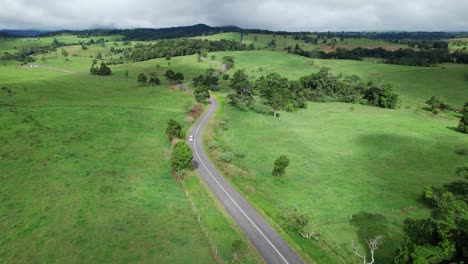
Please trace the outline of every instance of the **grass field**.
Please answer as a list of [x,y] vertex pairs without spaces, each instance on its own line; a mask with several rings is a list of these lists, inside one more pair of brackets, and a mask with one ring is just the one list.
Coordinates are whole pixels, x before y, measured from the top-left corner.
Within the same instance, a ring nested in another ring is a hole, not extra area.
[[106,36],[93,37],[85,38],[80,38],[75,35],[64,34],[52,37],[41,37],[36,39],[28,38],[0,38],[0,50],[4,51],[13,52],[22,48],[25,48],[37,46],[44,46],[51,45],[54,39],[56,39],[60,42],[68,44],[77,44],[81,42],[87,42],[92,39],[97,40],[102,38],[109,42],[120,40],[123,36],[118,35]]
[[218,40],[224,39],[228,40],[243,41],[246,45],[253,44],[256,49],[263,49],[268,46],[266,45],[274,39],[276,42],[276,46],[271,50],[282,51],[289,46],[294,48],[297,43],[303,50],[309,51],[318,49],[326,52],[330,52],[340,48],[351,49],[359,47],[374,48],[380,47],[391,50],[395,50],[401,48],[406,48],[406,45],[396,44],[392,44],[383,40],[377,40],[362,38],[346,38],[342,40],[338,38],[330,38],[323,42],[323,39],[320,39],[317,45],[305,42],[301,40],[295,40],[293,36],[288,36],[268,34],[246,34],[242,40],[241,37],[241,33],[229,32],[227,33],[223,33],[207,36],[194,37],[199,39]]
[[[277,121],[268,115],[239,111],[227,106],[221,116],[230,127],[215,138],[223,148],[229,149],[235,153],[243,153],[246,157],[234,159],[235,166],[218,163],[233,184],[269,216],[279,223],[286,209],[296,209],[311,216],[321,239],[317,242],[306,240],[296,234],[289,234],[303,250],[319,263],[343,263],[358,262],[352,254],[351,240],[361,241],[372,236],[383,235],[386,239],[377,254],[377,263],[389,263],[401,239],[402,220],[408,217],[422,217],[428,215],[428,211],[417,199],[426,185],[439,185],[458,179],[454,174],[455,167],[466,162],[466,156],[459,156],[455,150],[468,147],[468,138],[463,134],[453,130],[458,125],[458,119],[435,118],[409,110],[388,110],[356,105],[354,110],[350,110],[350,104],[336,103],[311,103],[307,110],[291,113],[282,113]],[[279,180],[271,175],[273,160],[283,153],[291,160],[285,176]],[[207,139],[207,143],[214,139]]]
[[417,67],[385,64],[368,61],[338,60],[330,60],[310,59],[295,55],[270,51],[243,51],[239,52],[222,52],[210,53],[210,55],[214,55],[219,59],[226,55],[234,56],[235,60],[235,68],[232,70],[245,69],[248,74],[256,78],[262,75],[266,75],[272,72],[277,72],[291,80],[297,79],[301,77],[317,71],[322,67],[328,67],[336,74],[352,75],[354,74],[360,77],[365,81],[384,81],[392,84],[395,91],[399,94],[402,101],[402,106],[411,106],[409,107],[422,106],[433,94],[443,98],[456,107],[461,107],[468,97],[468,68],[466,65],[454,64],[447,64],[434,67]]
[[[184,108],[187,102],[195,102],[190,94],[160,86],[153,97],[151,88],[138,86],[136,76],[140,71],[149,72],[156,70],[157,60],[112,67],[114,75],[110,77],[89,76],[90,57],[70,57],[67,63],[61,55],[48,54],[43,66],[55,67],[59,70],[44,68],[17,68],[14,62],[0,68],[0,86],[7,86],[15,92],[16,113],[10,112],[8,106],[0,106],[0,136],[2,147],[0,151],[0,180],[0,262],[5,263],[142,263],[190,263],[231,262],[233,258],[231,244],[236,239],[243,241],[244,249],[238,260],[242,263],[256,263],[261,261],[245,236],[207,192],[196,174],[187,179],[185,191],[197,197],[189,199],[172,176],[168,163],[169,143],[164,133],[166,121],[172,118],[178,120],[188,129]],[[182,71],[189,77],[204,72],[210,63],[197,63],[195,57],[181,58],[171,60],[174,69]],[[9,103],[8,98],[2,91],[0,98],[0,104]],[[129,69],[129,80],[122,79],[124,69]],[[60,70],[68,70],[78,73],[68,73]],[[198,210],[193,210],[192,201]]]

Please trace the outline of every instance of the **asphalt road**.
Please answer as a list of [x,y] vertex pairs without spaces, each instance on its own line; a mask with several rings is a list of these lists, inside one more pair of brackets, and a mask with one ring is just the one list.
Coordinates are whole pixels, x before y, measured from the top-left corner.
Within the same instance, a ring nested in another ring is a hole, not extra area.
[[250,206],[246,200],[226,181],[210,160],[204,150],[202,139],[203,131],[209,119],[215,112],[218,106],[218,102],[214,98],[210,98],[210,104],[209,108],[193,127],[190,133],[194,138],[194,142],[188,142],[193,151],[193,163],[206,183],[223,205],[238,225],[242,228],[266,263],[290,264],[297,263],[305,263],[299,256],[258,213],[254,208]]

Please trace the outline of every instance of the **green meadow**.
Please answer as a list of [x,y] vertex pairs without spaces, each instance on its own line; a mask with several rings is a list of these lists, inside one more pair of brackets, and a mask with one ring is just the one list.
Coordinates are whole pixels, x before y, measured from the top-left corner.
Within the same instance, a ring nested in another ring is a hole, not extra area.
[[[15,92],[16,112],[10,112],[9,99],[3,91],[0,95],[0,180],[0,263],[231,263],[234,259],[241,263],[254,263],[261,262],[247,238],[208,191],[196,172],[189,170],[183,188],[172,175],[168,160],[171,147],[164,132],[169,119],[178,120],[187,132],[191,124],[185,113],[185,105],[196,103],[191,94],[170,88],[162,75],[169,68],[183,72],[188,80],[219,64],[199,63],[194,56],[173,58],[170,62],[162,59],[121,65],[110,65],[114,75],[107,77],[91,76],[88,71],[93,59],[77,48],[77,54],[68,57],[68,61],[58,52],[38,56],[36,63],[39,67],[19,67],[19,62],[6,61],[0,67],[0,86],[9,88]],[[140,73],[158,72],[164,86],[158,86],[153,96],[152,88],[136,83],[136,76]],[[236,240],[242,240],[242,252],[234,257],[231,244]],[[91,45],[91,51],[102,47]],[[128,69],[129,78],[123,77]]]
[[[401,239],[402,220],[408,217],[422,217],[428,215],[428,210],[417,200],[426,185],[440,185],[458,179],[454,174],[455,168],[466,161],[466,156],[457,155],[456,151],[468,147],[468,137],[454,130],[459,120],[434,117],[409,110],[387,110],[357,105],[352,109],[350,104],[338,103],[310,103],[308,109],[293,113],[283,113],[276,121],[272,116],[240,111],[228,106],[224,108],[221,116],[228,124],[229,129],[221,133],[215,140],[235,153],[244,153],[245,158],[236,159],[234,163],[238,168],[220,166],[234,185],[267,215],[279,224],[286,209],[296,209],[311,216],[316,230],[322,236],[317,242],[304,239],[296,234],[289,235],[312,258],[319,263],[349,263],[354,258],[351,246],[351,240],[362,241],[372,236],[383,235],[386,240],[377,254],[378,263],[389,263]],[[274,159],[283,154],[287,155],[291,162],[284,177],[279,179],[271,175]]]
[[[377,263],[390,263],[397,248],[402,242],[402,221],[408,217],[419,218],[428,216],[429,210],[418,200],[425,186],[432,185],[438,186],[459,179],[455,174],[455,168],[467,161],[467,157],[456,153],[468,147],[468,137],[456,130],[459,120],[459,115],[432,116],[420,109],[432,95],[440,96],[456,107],[460,107],[468,97],[468,67],[450,64],[433,67],[415,67],[391,65],[366,61],[318,60],[269,51],[247,51],[214,53],[219,58],[228,55],[234,56],[236,62],[234,70],[243,69],[254,78],[273,72],[277,72],[291,79],[315,72],[321,67],[329,67],[334,73],[347,75],[356,74],[366,81],[389,81],[402,100],[402,108],[395,110],[341,103],[308,103],[308,109],[292,113],[282,112],[279,119],[253,112],[242,112],[224,103],[217,117],[227,122],[227,130],[218,129],[217,120],[211,123],[212,130],[206,138],[206,144],[213,145],[213,140],[221,147],[211,152],[212,158],[230,181],[273,223],[280,224],[286,210],[293,209],[311,216],[315,230],[320,233],[319,241],[307,240],[296,234],[288,234],[287,239],[291,239],[310,257],[319,263],[344,263],[359,262],[352,250],[351,241],[358,241],[365,247],[364,240],[379,235],[384,235],[384,242],[377,252]],[[271,175],[274,159],[283,154],[287,155],[291,162],[284,177],[279,179]],[[217,155],[226,150],[242,154],[231,163],[218,162]],[[219,95],[220,100],[224,102],[223,95]]]
[[411,107],[422,106],[432,95],[442,97],[455,107],[459,108],[466,100],[468,93],[468,66],[457,64],[447,64],[430,67],[424,67],[393,65],[368,61],[340,60],[333,60],[311,59],[291,54],[269,51],[241,51],[239,52],[220,52],[210,53],[209,56],[214,55],[220,60],[225,56],[234,56],[236,62],[235,67],[232,71],[239,69],[244,69],[249,76],[256,78],[273,72],[277,72],[291,80],[294,80],[306,75],[316,72],[322,67],[326,67],[331,69],[333,73],[347,75],[356,75],[365,81],[379,81],[388,82],[392,84],[395,91],[400,95],[401,101],[403,107],[409,106]]

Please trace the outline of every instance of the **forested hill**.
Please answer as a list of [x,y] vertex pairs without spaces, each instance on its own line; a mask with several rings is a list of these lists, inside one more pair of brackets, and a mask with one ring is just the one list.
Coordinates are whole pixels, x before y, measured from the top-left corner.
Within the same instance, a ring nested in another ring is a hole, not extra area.
[[124,29],[99,29],[76,31],[64,30],[52,32],[42,35],[45,36],[54,36],[66,33],[69,34],[75,34],[82,37],[90,37],[110,35],[123,35],[125,40],[141,40],[139,41],[162,39],[183,38],[206,35],[216,34],[222,32],[239,32],[244,30],[235,26],[213,27],[203,24],[197,24],[197,25],[156,29],[150,28]]

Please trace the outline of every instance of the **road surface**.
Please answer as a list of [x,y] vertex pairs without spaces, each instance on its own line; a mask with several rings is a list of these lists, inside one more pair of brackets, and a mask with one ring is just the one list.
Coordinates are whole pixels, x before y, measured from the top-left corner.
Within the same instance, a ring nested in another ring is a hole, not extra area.
[[218,106],[217,100],[211,97],[209,108],[193,127],[190,133],[194,139],[192,142],[188,142],[193,151],[193,163],[198,170],[202,178],[220,201],[238,225],[242,228],[266,263],[279,264],[289,264],[304,263],[300,257],[252,207],[242,197],[223,177],[210,160],[204,150],[202,139],[203,131],[209,119],[215,112]]

